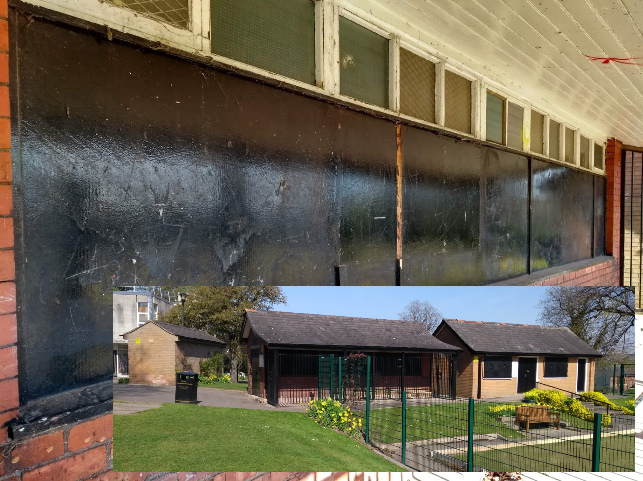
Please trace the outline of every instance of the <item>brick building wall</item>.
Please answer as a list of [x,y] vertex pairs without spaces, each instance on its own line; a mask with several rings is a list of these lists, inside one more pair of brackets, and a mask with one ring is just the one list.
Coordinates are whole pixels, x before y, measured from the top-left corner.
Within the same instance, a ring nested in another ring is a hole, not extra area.
[[[130,382],[134,384],[175,385],[175,374],[176,346],[177,336],[170,334],[154,324],[148,323],[131,333],[124,336],[128,340],[129,372]],[[140,343],[136,344],[136,339],[140,339]]]
[[458,397],[471,398],[469,397],[477,398],[478,380],[478,363],[477,358],[461,340],[455,335],[451,329],[443,328],[435,335],[437,339],[462,349],[456,358],[456,396]]
[[259,349],[255,349],[259,355],[264,355],[264,367],[258,367],[259,381],[259,397],[266,398],[265,381],[266,374],[265,370],[267,354],[267,350],[264,343],[253,335],[255,334],[251,329],[247,341],[247,355],[248,377],[248,386],[247,390],[248,394],[252,394],[253,375],[252,370],[252,351],[251,347],[256,344],[259,345]]

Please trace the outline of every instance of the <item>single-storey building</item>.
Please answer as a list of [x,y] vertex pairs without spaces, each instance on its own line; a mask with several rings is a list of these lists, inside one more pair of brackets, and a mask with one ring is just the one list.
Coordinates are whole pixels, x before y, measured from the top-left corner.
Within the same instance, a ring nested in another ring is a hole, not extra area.
[[487,398],[526,392],[534,388],[563,390],[568,393],[594,390],[595,360],[603,355],[591,347],[567,328],[532,325],[444,319],[433,333],[437,339],[459,347],[463,350],[458,357],[456,381],[458,397]]
[[199,361],[211,357],[225,346],[224,342],[204,331],[157,321],[151,321],[122,335],[128,341],[129,349],[129,364],[130,382],[135,384],[174,385],[176,372],[189,370],[200,373]]
[[403,390],[410,397],[453,396],[455,392],[454,375],[455,358],[460,349],[436,339],[422,325],[403,321],[283,312],[271,312],[246,310],[241,339],[247,343],[249,373],[248,392],[266,399],[272,404],[284,404],[304,402],[314,398],[329,396],[358,399],[366,399],[366,357],[372,358],[370,388],[371,399],[399,399]]

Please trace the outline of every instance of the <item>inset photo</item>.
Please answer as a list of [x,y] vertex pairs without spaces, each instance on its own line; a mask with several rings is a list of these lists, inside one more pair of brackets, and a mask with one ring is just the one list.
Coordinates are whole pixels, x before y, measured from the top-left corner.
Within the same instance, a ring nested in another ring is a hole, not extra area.
[[113,293],[114,321],[114,471],[209,472],[235,471],[318,472],[445,472],[635,471],[635,292],[629,287],[230,287],[187,286],[177,287],[122,287]]

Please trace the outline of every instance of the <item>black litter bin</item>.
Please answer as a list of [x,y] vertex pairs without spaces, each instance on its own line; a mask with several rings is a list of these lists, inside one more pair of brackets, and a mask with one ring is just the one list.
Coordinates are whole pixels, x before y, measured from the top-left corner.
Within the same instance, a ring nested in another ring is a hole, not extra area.
[[197,404],[198,374],[193,372],[178,372],[176,375],[176,384],[175,403],[186,403]]

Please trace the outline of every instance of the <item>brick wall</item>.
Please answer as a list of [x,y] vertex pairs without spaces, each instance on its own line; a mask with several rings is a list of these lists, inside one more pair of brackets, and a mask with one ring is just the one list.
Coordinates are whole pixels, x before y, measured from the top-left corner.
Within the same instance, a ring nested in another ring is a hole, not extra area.
[[[169,385],[175,385],[175,378],[176,342],[178,338],[152,323],[148,323],[124,337],[128,340],[129,374],[130,382],[136,384]],[[140,339],[140,344],[136,344],[136,338]]]
[[[258,350],[259,355],[264,355],[264,363],[266,362],[267,352],[264,345],[259,339],[255,339],[254,333],[251,329],[247,341],[247,354],[248,376],[248,385],[247,390],[248,394],[252,394],[252,352],[251,345],[258,344],[263,347]],[[260,397],[266,398],[265,383],[265,368],[263,367],[258,368],[259,378],[259,385]]]
[[434,336],[438,339],[449,344],[460,348],[463,350],[456,358],[457,365],[456,380],[456,396],[458,397],[471,398],[469,397],[477,398],[478,378],[478,363],[474,361],[474,356],[464,343],[456,336],[450,328],[445,326]]

